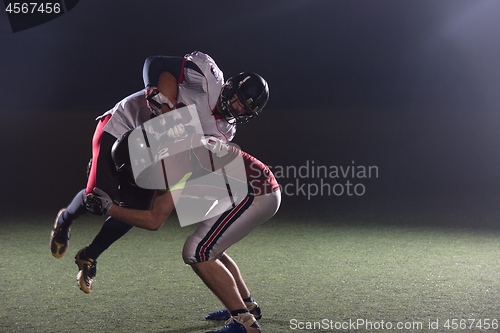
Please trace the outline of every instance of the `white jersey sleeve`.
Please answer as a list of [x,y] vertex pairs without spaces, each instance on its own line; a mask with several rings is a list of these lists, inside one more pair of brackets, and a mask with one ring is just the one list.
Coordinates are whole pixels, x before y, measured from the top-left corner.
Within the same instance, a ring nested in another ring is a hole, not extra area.
[[142,90],[128,96],[116,104],[113,108],[97,118],[99,119],[108,115],[111,115],[111,117],[103,129],[105,131],[117,138],[118,138],[127,131],[132,130],[151,119],[152,113],[147,104],[145,96],[145,90]]
[[202,126],[204,134],[217,137],[227,142],[232,140],[236,131],[236,124],[230,124],[222,117],[217,116],[213,114],[215,110],[220,93],[224,84],[223,72],[219,68],[211,57],[201,52],[197,51],[185,56],[182,74],[179,80],[179,94],[178,103],[182,106],[196,105],[196,109]]

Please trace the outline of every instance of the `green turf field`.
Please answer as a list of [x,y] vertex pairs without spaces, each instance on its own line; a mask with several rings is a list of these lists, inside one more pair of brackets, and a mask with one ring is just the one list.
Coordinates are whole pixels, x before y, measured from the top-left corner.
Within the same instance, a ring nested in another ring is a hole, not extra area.
[[[400,213],[381,214],[371,210],[356,214],[325,215],[310,220],[306,209],[300,214],[284,211],[227,251],[238,263],[254,296],[265,312],[260,322],[263,332],[273,333],[288,332],[498,332],[500,285],[498,275],[500,242],[500,233],[492,229],[454,228],[435,225],[417,226],[413,223],[401,223],[404,218]],[[63,259],[54,259],[49,252],[49,236],[55,214],[26,219],[3,218],[0,228],[1,255],[0,268],[0,332],[204,332],[224,325],[203,320],[205,313],[220,309],[219,303],[181,258],[182,243],[195,226],[181,228],[175,218],[171,218],[158,232],[133,229],[99,258],[93,293],[83,294],[76,285],[76,268],[73,257],[80,248],[88,244],[100,228],[102,219],[92,216],[80,219],[73,227],[69,251]]]

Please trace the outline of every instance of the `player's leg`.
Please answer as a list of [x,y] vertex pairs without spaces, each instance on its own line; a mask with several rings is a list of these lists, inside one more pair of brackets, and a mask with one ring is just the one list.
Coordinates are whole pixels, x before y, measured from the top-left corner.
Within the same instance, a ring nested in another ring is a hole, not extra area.
[[91,293],[96,270],[97,258],[110,246],[117,240],[127,233],[133,226],[128,225],[111,217],[109,217],[105,222],[99,232],[90,245],[80,250],[75,257],[75,263],[77,264],[79,271],[77,275],[77,281],[80,288],[84,293]]
[[82,190],[78,192],[70,203],[67,207],[63,209],[63,211],[60,215],[58,221],[57,221],[63,228],[70,229],[75,220],[81,216],[88,212],[85,206],[86,189],[82,189]]
[[[109,216],[90,245],[80,250],[75,258],[75,262],[79,268],[79,272],[77,276],[77,280],[81,290],[86,293],[90,293],[92,290],[93,281],[96,274],[96,266],[98,257],[115,242],[126,234],[132,227],[129,225]],[[131,184],[124,179],[120,179],[120,196],[123,201],[119,202],[121,206],[137,209],[150,210],[153,201],[155,191],[140,188]]]
[[220,260],[215,258],[210,260],[192,264],[191,266],[195,272],[207,286],[220,300],[230,312],[236,311],[235,314],[237,315],[238,311],[247,312],[245,311],[246,307],[241,297],[235,280],[231,273]]
[[[240,295],[246,307],[253,316],[258,320],[262,317],[262,313],[259,306],[251,295],[243,279],[239,268],[235,262],[225,252],[220,259],[222,264],[226,267],[233,277],[235,281]],[[223,309],[210,313],[205,316],[205,319],[212,320],[225,321],[231,318],[231,314],[227,309]]]
[[[280,195],[279,191],[272,194],[256,197],[249,196],[232,209],[227,211],[221,215],[201,222],[194,234],[187,238],[183,251],[183,255],[185,262],[191,265],[195,271],[226,307],[227,311],[232,314],[233,321],[224,327],[221,332],[234,329],[228,326],[243,327],[248,332],[261,332],[254,317],[249,312],[248,307],[245,303],[242,296],[249,296],[249,300],[253,301],[236,264],[229,256],[224,256],[225,250],[249,234],[253,229],[273,216],[279,207],[280,201]],[[219,274],[228,274],[234,282],[226,289],[220,283],[217,276],[212,275],[216,270],[215,265],[222,266],[223,270],[217,267]],[[242,305],[243,300],[244,308],[234,309]],[[233,299],[229,302],[227,298]]]
[[62,208],[58,213],[56,217],[52,233],[50,239],[50,246],[52,255],[57,258],[62,258],[65,254],[69,245],[70,231],[74,220],[87,212],[85,205],[85,189],[78,192],[71,202],[66,208]]
[[85,205],[85,195],[97,186],[104,190],[111,196],[116,195],[118,186],[118,182],[116,179],[116,171],[111,160],[111,148],[114,143],[116,138],[102,130],[111,116],[107,116],[99,120],[92,141],[92,152],[93,156],[90,165],[88,176],[87,188],[77,193],[77,194],[66,208],[61,209],[57,215],[53,230],[51,234],[50,241],[51,252],[55,258],[59,258],[63,257],[67,250],[69,243],[69,234],[71,227],[75,220],[87,212]]
[[[226,268],[230,271],[234,278],[240,294],[247,308],[254,317],[258,320],[262,317],[262,313],[260,308],[251,294],[246,284],[243,279],[242,275],[239,268],[232,258],[225,252],[220,259]],[[209,314],[205,317],[208,320],[226,320],[230,318],[229,312],[225,308],[224,310],[220,310],[213,313]]]
[[224,253],[220,260],[225,267],[229,270],[234,278],[240,294],[243,299],[251,297],[250,293],[244,281],[238,266],[237,265],[231,257],[225,253]]
[[[233,319],[232,322],[225,326],[223,332],[237,332],[260,333],[261,331],[257,321],[247,308],[240,294],[235,280],[231,273],[219,259],[215,258],[211,260],[190,264],[194,271],[202,280],[205,284],[219,299],[223,303]],[[213,332],[220,332],[218,330]]]

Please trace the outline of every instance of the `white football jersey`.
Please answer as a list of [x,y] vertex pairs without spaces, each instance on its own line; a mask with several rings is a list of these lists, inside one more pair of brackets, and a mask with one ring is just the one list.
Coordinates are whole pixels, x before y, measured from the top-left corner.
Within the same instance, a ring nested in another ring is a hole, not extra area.
[[217,137],[226,142],[233,140],[236,130],[236,125],[228,123],[224,118],[213,115],[221,91],[224,84],[224,79],[223,74],[214,61],[210,56],[198,51],[184,56],[184,67],[179,82],[179,88],[178,107],[184,106],[195,105],[204,134]]
[[[230,124],[222,117],[213,115],[224,81],[223,74],[211,57],[201,52],[194,52],[185,56],[179,84],[179,92],[177,108],[169,112],[165,119],[171,118],[177,122],[181,122],[186,126],[199,126],[198,124],[194,124],[195,120],[200,122],[203,134],[214,136],[226,142],[231,141],[236,133],[236,124]],[[152,113],[147,104],[145,90],[141,90],[125,98],[116,104],[114,108],[101,115],[98,119],[111,113],[111,117],[103,130],[118,138],[127,131],[135,129],[152,118]],[[198,113],[198,117],[190,117],[186,113],[194,110]],[[187,118],[193,119],[193,124],[190,124],[191,120],[187,121],[178,121]],[[164,124],[163,131],[169,128],[170,124]],[[195,105],[195,108],[189,107]]]
[[112,115],[108,122],[104,127],[103,130],[118,138],[127,131],[132,130],[151,119],[152,113],[147,104],[145,92],[145,89],[144,89],[126,97],[115,105],[113,108],[97,118],[98,119],[110,114]]

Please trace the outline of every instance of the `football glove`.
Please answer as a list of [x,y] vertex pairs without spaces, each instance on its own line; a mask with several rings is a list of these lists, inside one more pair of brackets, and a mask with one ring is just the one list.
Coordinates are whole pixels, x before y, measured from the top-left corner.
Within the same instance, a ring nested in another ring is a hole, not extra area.
[[229,149],[229,145],[221,140],[217,138],[210,136],[205,136],[201,138],[201,141],[205,148],[209,150],[218,157],[222,157],[226,155],[228,153]]
[[186,136],[184,124],[177,124],[169,129],[167,132],[167,136],[170,138],[175,139],[179,138],[184,137]]
[[159,91],[157,87],[148,87],[146,90],[146,95],[147,103],[149,107],[156,116],[158,116],[162,114],[162,104],[166,104],[172,110],[175,106],[175,104],[171,101]]
[[110,208],[114,205],[113,201],[107,193],[96,187],[95,187],[93,191],[95,193],[90,193],[86,196],[85,203],[87,209],[94,214],[104,216],[108,213]]

